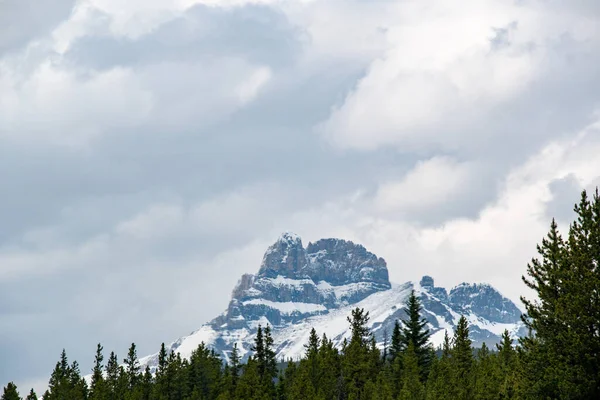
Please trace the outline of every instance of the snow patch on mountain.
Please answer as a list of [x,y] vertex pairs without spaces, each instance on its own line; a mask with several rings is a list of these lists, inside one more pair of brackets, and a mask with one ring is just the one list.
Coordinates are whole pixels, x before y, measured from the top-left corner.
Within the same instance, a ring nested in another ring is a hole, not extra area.
[[[302,356],[310,331],[314,327],[320,335],[325,334],[338,346],[350,335],[347,318],[355,307],[363,308],[370,313],[369,325],[379,345],[391,335],[395,321],[405,317],[406,300],[413,289],[423,304],[423,315],[432,334],[431,341],[435,347],[443,343],[445,331],[451,336],[461,314],[469,320],[470,335],[476,347],[485,342],[489,346],[498,342],[503,331],[507,329],[514,338],[525,334],[518,307],[489,285],[464,283],[448,291],[444,288],[436,287],[433,278],[425,276],[418,282],[395,284],[389,282],[387,266],[384,260],[367,251],[363,246],[339,239],[322,239],[303,248],[300,236],[285,232],[265,253],[258,274],[244,274],[233,291],[231,300],[226,311],[191,334],[170,344],[167,348],[188,358],[201,342],[212,348],[227,361],[235,343],[244,359],[250,354],[258,325],[271,326],[277,357],[281,359],[296,359]],[[142,365],[157,366],[157,354],[140,359]]]

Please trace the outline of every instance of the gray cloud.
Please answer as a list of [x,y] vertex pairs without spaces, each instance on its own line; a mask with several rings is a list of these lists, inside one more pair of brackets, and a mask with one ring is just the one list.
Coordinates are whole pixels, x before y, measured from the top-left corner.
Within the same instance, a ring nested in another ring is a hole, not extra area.
[[51,3],[47,2],[40,3],[34,0],[4,0],[0,2],[0,26],[2,26],[2,35],[0,35],[0,56],[5,53],[19,50],[31,40],[42,35],[47,33],[61,22],[68,17],[76,0],[56,0]]

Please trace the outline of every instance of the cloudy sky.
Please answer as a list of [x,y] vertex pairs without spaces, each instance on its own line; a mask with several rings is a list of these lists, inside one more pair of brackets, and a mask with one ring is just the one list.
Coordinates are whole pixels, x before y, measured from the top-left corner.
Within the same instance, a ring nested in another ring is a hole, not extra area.
[[156,351],[160,345],[190,332],[225,308],[230,292],[241,273],[257,271],[264,250],[283,231],[297,232],[306,243],[325,236],[355,240],[387,260],[392,280],[398,283],[430,273],[440,285],[452,286],[463,281],[491,283],[515,301],[524,290],[520,277],[553,216],[566,229],[580,190],[600,185],[600,3],[596,0],[465,0],[457,3],[441,0],[0,0],[0,384],[15,380],[23,393],[29,387],[43,388],[62,348],[88,372],[97,342],[123,356],[130,342],[136,342],[141,355]]

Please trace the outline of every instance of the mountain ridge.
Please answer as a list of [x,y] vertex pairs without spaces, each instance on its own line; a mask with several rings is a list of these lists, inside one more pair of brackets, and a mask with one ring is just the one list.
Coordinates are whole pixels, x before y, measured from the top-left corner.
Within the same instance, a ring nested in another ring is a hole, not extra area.
[[[364,246],[342,239],[321,239],[304,247],[299,236],[286,231],[266,250],[257,274],[244,274],[233,289],[231,299],[225,311],[190,334],[179,339],[167,346],[167,350],[175,351],[188,358],[201,342],[213,349],[227,361],[232,348],[236,343],[243,359],[250,355],[255,332],[259,325],[272,327],[275,347],[278,358],[297,358],[301,356],[310,331],[313,327],[321,334],[325,333],[338,346],[348,334],[346,317],[354,307],[365,308],[371,315],[369,325],[379,345],[391,334],[395,320],[403,318],[405,303],[412,290],[420,297],[423,307],[423,314],[432,333],[431,341],[436,346],[442,343],[445,330],[452,332],[461,314],[466,316],[469,322],[471,337],[475,345],[499,343],[501,333],[507,328],[514,338],[526,333],[520,318],[521,312],[513,302],[502,295],[490,285],[462,283],[449,290],[436,286],[433,277],[425,276],[419,281],[391,284],[385,260],[368,251]],[[140,359],[141,364],[155,368],[157,361],[157,354]]]

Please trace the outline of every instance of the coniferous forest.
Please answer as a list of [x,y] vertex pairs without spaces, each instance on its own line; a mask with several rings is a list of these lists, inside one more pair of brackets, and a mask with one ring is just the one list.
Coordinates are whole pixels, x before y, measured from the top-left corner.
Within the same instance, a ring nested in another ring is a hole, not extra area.
[[[563,237],[555,221],[551,222],[548,234],[537,247],[538,256],[528,264],[523,280],[538,296],[534,299],[522,298],[526,311],[522,318],[531,333],[515,343],[506,331],[496,348],[473,348],[466,319],[462,316],[455,331],[447,333],[442,347],[435,350],[429,342],[430,334],[422,314],[419,298],[413,292],[407,303],[407,320],[397,321],[387,344],[381,350],[368,328],[369,313],[357,307],[348,318],[349,339],[339,349],[326,337],[313,329],[301,360],[276,360],[270,326],[259,327],[251,357],[243,364],[235,347],[227,363],[206,346],[200,344],[188,361],[160,346],[156,372],[140,368],[135,344],[131,345],[126,357],[120,358],[112,352],[106,356],[101,345],[97,347],[91,382],[87,384],[76,361],[70,363],[64,350],[51,374],[47,391],[42,395],[45,400],[221,400],[229,399],[276,400],[335,400],[536,399],[600,399],[600,197],[597,191],[590,199],[585,191],[574,209],[576,217]],[[1,400],[36,399],[34,391],[20,395],[14,383],[8,383],[4,388]]]

